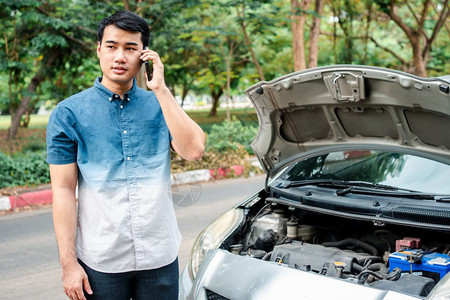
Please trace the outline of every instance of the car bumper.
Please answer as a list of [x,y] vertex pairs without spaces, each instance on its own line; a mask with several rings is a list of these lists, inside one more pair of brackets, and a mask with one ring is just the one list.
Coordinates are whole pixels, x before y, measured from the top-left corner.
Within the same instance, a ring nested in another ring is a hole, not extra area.
[[214,299],[227,299],[288,299],[294,297],[300,297],[304,299],[357,299],[410,300],[419,298],[391,291],[380,290],[325,276],[293,269],[278,263],[258,260],[243,256],[235,255],[223,250],[216,249],[208,251],[194,281],[191,281],[186,268],[180,278],[180,299],[205,300],[214,298],[208,298],[208,294],[212,297],[220,297]]
[[193,283],[189,275],[188,269],[187,265],[182,272],[179,278],[179,295],[178,300],[183,300],[188,299],[189,294],[192,289],[192,285]]

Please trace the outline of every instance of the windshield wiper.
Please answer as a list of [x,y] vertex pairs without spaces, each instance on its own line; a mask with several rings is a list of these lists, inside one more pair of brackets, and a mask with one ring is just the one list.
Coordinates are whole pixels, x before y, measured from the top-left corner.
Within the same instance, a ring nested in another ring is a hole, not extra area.
[[340,180],[322,179],[321,179],[315,179],[311,180],[307,180],[291,181],[286,181],[277,185],[277,187],[282,188],[286,188],[303,186],[310,185],[320,185],[325,184],[335,186],[343,186],[339,184],[344,181]]
[[425,193],[406,189],[388,190],[381,189],[381,190],[369,188],[355,186],[353,187],[349,187],[345,189],[339,190],[336,191],[336,194],[342,196],[351,193],[367,194],[376,195],[396,197],[400,197],[412,199],[425,200],[433,200],[439,202],[450,202],[450,195],[441,195],[430,193]]
[[388,190],[398,190],[397,187],[379,184],[369,182],[361,181],[350,181],[334,179],[312,179],[314,180],[309,180],[289,181],[279,184],[278,187],[283,188],[296,187],[309,185],[326,186],[346,188],[357,186]]
[[292,181],[279,184],[278,187],[283,188],[295,187],[313,185],[323,187],[330,187],[336,189],[336,195],[343,196],[350,193],[354,193],[378,195],[409,198],[413,199],[428,200],[433,200],[441,202],[450,202],[450,195],[440,195],[428,193],[423,193],[418,191],[400,188],[394,186],[386,185],[363,181],[351,181],[331,179],[317,179],[313,180]]

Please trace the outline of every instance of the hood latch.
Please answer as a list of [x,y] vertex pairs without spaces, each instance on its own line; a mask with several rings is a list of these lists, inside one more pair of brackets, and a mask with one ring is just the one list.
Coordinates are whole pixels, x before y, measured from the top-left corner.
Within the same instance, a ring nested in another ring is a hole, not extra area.
[[329,91],[333,98],[339,102],[358,102],[363,99],[365,99],[365,90],[364,79],[362,75],[350,72],[337,72],[330,75],[324,77],[324,81]]

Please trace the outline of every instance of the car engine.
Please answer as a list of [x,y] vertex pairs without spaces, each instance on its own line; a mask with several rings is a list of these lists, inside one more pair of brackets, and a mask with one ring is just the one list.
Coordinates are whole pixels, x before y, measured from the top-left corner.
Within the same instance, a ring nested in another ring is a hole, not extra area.
[[420,296],[426,296],[446,273],[450,272],[450,237],[448,232],[390,224],[378,224],[371,222],[321,214],[279,204],[268,203],[263,206],[246,207],[247,218],[239,230],[222,244],[221,248],[238,255],[245,255],[257,259],[286,265],[291,268],[337,278],[343,280],[380,289],[389,290]]

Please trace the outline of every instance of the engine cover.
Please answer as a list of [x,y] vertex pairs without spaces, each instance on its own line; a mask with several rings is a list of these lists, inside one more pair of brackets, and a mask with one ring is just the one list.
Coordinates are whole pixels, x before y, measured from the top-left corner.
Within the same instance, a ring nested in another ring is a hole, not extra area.
[[272,261],[286,264],[290,267],[305,271],[310,271],[329,276],[338,277],[342,272],[347,273],[352,273],[352,264],[355,263],[361,264],[368,259],[371,259],[374,263],[382,260],[378,257],[363,253],[359,253],[349,250],[343,250],[333,247],[327,247],[320,245],[297,242],[292,242],[294,243],[275,246],[270,259]]

